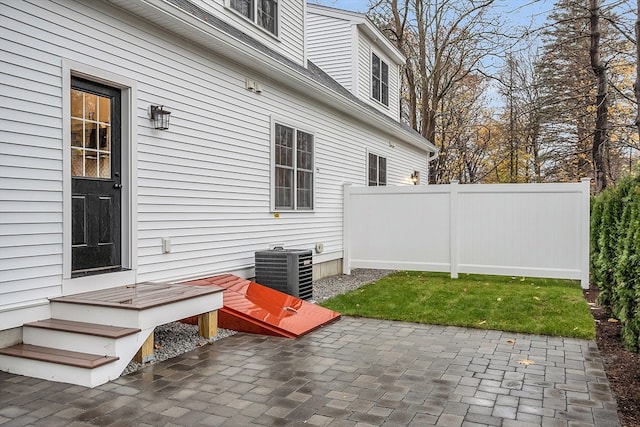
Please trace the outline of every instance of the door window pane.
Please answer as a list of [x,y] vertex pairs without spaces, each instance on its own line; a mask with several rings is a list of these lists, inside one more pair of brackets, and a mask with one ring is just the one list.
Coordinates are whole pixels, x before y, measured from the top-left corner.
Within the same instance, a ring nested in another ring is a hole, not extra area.
[[84,114],[83,116],[85,120],[89,120],[93,121],[97,120],[97,114],[98,104],[97,100],[98,96],[93,94],[88,93],[84,93]]
[[73,147],[71,151],[72,157],[72,162],[71,160],[72,168],[72,176],[84,176],[84,163],[83,150],[74,148]]
[[76,119],[72,118],[71,121],[71,145],[75,147],[83,147],[83,120]]
[[85,132],[84,147],[91,149],[97,149],[98,144],[97,142],[98,140],[97,123],[93,122],[85,121]]
[[110,151],[111,137],[111,127],[101,122],[98,129],[98,145],[101,151]]
[[80,119],[84,118],[83,107],[84,109],[83,102],[83,92],[73,89],[71,91],[71,117]]
[[110,179],[111,175],[111,105],[111,99],[76,89],[71,89],[71,136],[72,176],[79,177],[101,178]]
[[99,177],[102,178],[108,178],[110,177],[111,165],[110,161],[111,157],[110,153],[100,153],[99,156]]
[[98,168],[97,155],[96,151],[92,150],[84,150],[85,162],[85,168],[83,176],[87,177],[91,177],[93,178],[98,177]]
[[110,98],[100,97],[98,99],[99,103],[98,114],[98,121],[102,123],[111,123],[111,117]]

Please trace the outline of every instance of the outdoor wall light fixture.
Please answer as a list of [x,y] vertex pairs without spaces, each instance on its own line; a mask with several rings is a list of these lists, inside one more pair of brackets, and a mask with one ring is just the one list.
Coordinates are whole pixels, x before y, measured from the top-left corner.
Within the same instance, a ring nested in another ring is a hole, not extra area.
[[411,180],[414,185],[417,185],[419,181],[419,171],[414,171],[411,175]]
[[169,121],[171,112],[164,109],[164,105],[151,105],[149,113],[155,129],[161,130],[165,130],[169,129]]

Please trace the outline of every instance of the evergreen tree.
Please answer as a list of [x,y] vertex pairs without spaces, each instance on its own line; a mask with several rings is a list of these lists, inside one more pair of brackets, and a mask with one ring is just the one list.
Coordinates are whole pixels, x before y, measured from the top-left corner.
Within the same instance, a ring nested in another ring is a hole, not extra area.
[[605,204],[605,198],[608,193],[603,193],[598,196],[592,196],[591,201],[590,224],[590,261],[591,283],[596,285],[598,288],[602,288],[603,275],[598,267],[598,259],[601,249],[599,243],[599,231],[602,226],[602,221]]
[[622,327],[622,337],[628,349],[635,351],[640,351],[640,169],[634,174],[629,174],[619,181],[616,186],[608,189],[595,197],[592,208],[591,231],[592,235],[591,258],[593,282],[600,288],[599,302],[610,309],[613,315],[620,320]]
[[621,200],[624,207],[619,226],[619,233],[620,238],[617,252],[614,276],[616,285],[613,295],[613,303],[614,313],[622,324],[622,336],[626,346],[630,349],[636,351],[640,350],[640,179],[628,180],[627,192]]
[[618,231],[618,223],[620,214],[616,200],[616,192],[613,188],[600,194],[603,205],[602,214],[600,222],[600,228],[597,233],[597,246],[599,251],[595,259],[596,276],[598,280],[596,283],[599,289],[599,303],[604,306],[611,307],[613,299],[614,280],[612,267],[615,263],[616,244]]
[[542,58],[539,64],[541,70],[542,80],[544,142],[556,160],[554,170],[549,171],[561,180],[575,180],[581,177],[590,176],[594,173],[590,156],[590,144],[595,122],[590,108],[595,98],[595,86],[590,68],[589,49],[589,25],[588,12],[584,1],[578,2],[574,0],[559,0],[548,18],[551,23],[543,32],[544,41]]
[[[543,102],[542,117],[542,143],[547,149],[547,155],[553,159],[551,168],[545,171],[557,180],[574,181],[586,176],[594,176],[594,136],[596,129],[598,83],[590,56],[591,34],[589,1],[581,0],[558,0],[548,19],[549,24],[543,31],[543,51],[539,65],[542,77],[541,88]],[[599,64],[603,67],[600,71],[605,72],[609,83],[606,99],[616,113],[630,108],[628,100],[617,95],[626,89],[615,85],[625,80],[622,76],[629,73],[627,57],[631,52],[631,45],[611,22],[618,24],[621,20],[611,8],[600,8],[599,13]],[[611,144],[607,140],[595,154],[601,154],[606,163],[607,181],[615,182],[621,170],[623,143],[619,135],[615,135]],[[605,126],[605,134],[610,135],[614,128],[617,134],[628,122],[624,114],[619,118],[626,123],[616,123],[617,116],[610,117],[611,123]]]

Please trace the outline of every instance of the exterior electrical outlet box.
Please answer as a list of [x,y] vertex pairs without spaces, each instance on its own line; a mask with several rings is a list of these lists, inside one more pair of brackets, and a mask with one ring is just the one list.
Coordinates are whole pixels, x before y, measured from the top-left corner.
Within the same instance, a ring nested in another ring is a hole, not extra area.
[[255,253],[255,281],[260,284],[307,301],[312,298],[313,286],[312,277],[313,273],[312,256],[312,250],[278,249],[259,251]]

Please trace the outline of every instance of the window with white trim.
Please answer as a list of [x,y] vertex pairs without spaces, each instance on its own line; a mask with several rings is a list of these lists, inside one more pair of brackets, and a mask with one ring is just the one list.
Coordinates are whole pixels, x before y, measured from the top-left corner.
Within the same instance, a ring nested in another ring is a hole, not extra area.
[[387,183],[387,158],[371,153],[368,153],[368,186],[385,186]]
[[372,67],[371,71],[372,79],[372,97],[386,106],[389,106],[389,68],[387,63],[374,53],[372,53]]
[[229,7],[255,24],[267,31],[277,36],[278,34],[278,0],[229,0]]
[[313,210],[314,196],[314,135],[295,128],[276,123],[274,127],[275,131],[274,138],[274,209],[279,210]]

